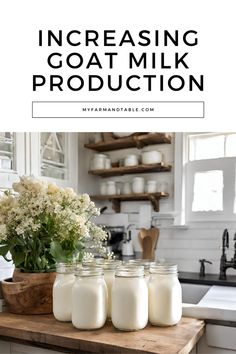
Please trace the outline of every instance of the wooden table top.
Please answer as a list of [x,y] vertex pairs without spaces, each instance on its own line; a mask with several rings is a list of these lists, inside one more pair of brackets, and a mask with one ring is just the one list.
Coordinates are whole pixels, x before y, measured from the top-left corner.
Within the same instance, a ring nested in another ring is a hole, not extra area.
[[148,354],[186,354],[190,352],[204,332],[204,321],[190,318],[182,318],[178,325],[171,327],[156,327],[148,325],[145,329],[134,332],[124,332],[116,330],[109,320],[104,327],[98,330],[90,331],[81,331],[74,328],[71,323],[65,323],[56,321],[53,315],[18,315],[6,313],[0,313],[0,338],[20,342],[26,344],[35,345],[68,352],[79,353],[97,353]]

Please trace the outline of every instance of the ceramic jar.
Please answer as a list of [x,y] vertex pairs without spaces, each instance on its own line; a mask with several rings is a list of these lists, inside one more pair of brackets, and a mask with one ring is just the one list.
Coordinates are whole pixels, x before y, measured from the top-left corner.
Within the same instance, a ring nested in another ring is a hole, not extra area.
[[109,157],[105,157],[104,166],[105,169],[110,169],[111,167],[111,159]]
[[132,192],[131,183],[129,182],[124,182],[122,190],[122,194],[131,194]]
[[146,192],[149,193],[156,193],[157,191],[157,182],[154,180],[149,180],[148,182],[147,180],[146,187]]
[[137,166],[138,164],[138,156],[134,154],[129,154],[131,155],[127,155],[124,160],[124,166]]
[[107,181],[107,191],[106,189],[107,195],[115,195],[116,193],[116,185],[115,181]]
[[107,193],[107,183],[105,182],[101,182],[100,185],[100,194],[102,195],[106,195]]
[[133,193],[137,194],[142,193],[144,193],[145,185],[145,181],[143,177],[135,177],[134,179],[133,177],[132,184],[132,189]]
[[107,155],[103,154],[95,154],[91,162],[91,169],[94,170],[105,169],[105,161],[107,157]]
[[141,158],[142,164],[150,164],[161,163],[162,159],[162,153],[158,151],[152,150],[154,151],[143,151],[141,155]]

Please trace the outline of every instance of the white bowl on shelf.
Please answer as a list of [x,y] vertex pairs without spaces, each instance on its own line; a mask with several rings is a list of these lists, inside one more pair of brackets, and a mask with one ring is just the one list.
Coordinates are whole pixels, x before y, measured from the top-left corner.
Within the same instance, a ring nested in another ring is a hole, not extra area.
[[127,155],[124,160],[124,166],[137,166],[139,162],[138,157],[138,156],[134,154],[129,154],[131,155]]
[[141,155],[141,160],[143,165],[150,164],[161,163],[162,161],[162,153],[158,151],[154,150],[150,151],[143,151]]
[[113,135],[118,138],[126,137],[131,135],[135,133],[132,132],[113,132]]

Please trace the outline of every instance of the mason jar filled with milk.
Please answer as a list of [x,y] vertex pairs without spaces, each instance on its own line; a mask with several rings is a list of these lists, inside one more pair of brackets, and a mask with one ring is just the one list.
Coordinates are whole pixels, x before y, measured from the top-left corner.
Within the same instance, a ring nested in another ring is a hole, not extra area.
[[126,331],[130,331],[142,329],[147,325],[148,319],[148,289],[147,284],[144,278],[144,267],[140,266],[134,266],[130,267],[126,266],[120,266],[115,273],[115,279],[112,288],[112,306],[111,317],[113,325],[118,329]]
[[117,267],[121,265],[122,261],[118,260],[107,260],[103,259],[105,260],[99,260],[95,263],[98,263],[96,264],[103,268],[104,274],[104,279],[106,283],[108,292],[108,308],[107,317],[110,318],[111,316],[111,297],[112,287],[115,277],[115,271]]
[[92,267],[82,267],[77,270],[76,275],[76,279],[72,289],[72,323],[76,328],[81,329],[97,329],[102,327],[105,323],[107,316],[107,287],[105,282],[102,268]]
[[180,321],[182,314],[182,291],[180,283],[178,279],[177,270],[177,265],[170,264],[166,263],[157,263],[150,266],[149,294],[149,320],[152,325],[161,326],[171,326],[176,324]]
[[71,299],[72,287],[75,281],[75,266],[70,264],[62,263],[58,263],[56,269],[57,273],[55,281],[53,287],[53,313],[55,318],[59,321],[71,321]]

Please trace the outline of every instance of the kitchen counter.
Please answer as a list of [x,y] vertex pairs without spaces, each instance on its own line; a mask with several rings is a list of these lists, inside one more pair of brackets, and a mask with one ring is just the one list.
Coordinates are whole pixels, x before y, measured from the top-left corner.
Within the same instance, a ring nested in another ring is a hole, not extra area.
[[201,284],[207,285],[211,285],[230,286],[236,286],[236,275],[228,275],[226,280],[219,280],[219,274],[207,274],[203,277],[200,276],[199,273],[187,272],[179,272],[179,279],[181,283]]
[[148,326],[143,330],[132,332],[122,332],[115,329],[109,320],[102,329],[91,331],[81,331],[74,328],[71,323],[65,323],[56,321],[52,315],[41,315],[27,316],[4,313],[0,313],[0,339],[47,348],[69,353],[99,353],[140,354],[185,354],[189,353],[203,334],[204,330],[204,321],[191,318],[182,318],[180,322],[177,326],[169,327],[160,327]]

